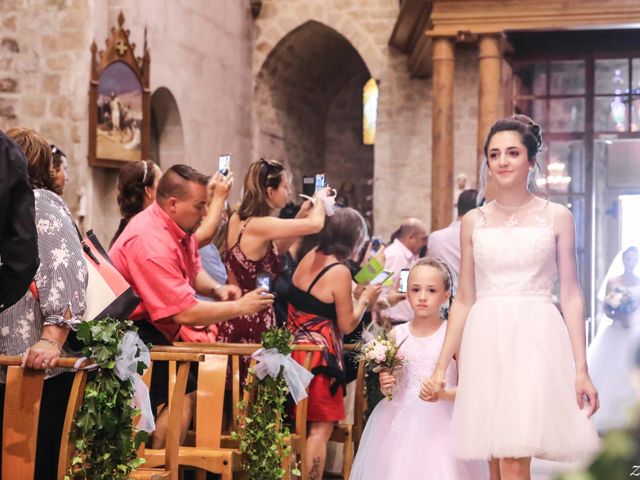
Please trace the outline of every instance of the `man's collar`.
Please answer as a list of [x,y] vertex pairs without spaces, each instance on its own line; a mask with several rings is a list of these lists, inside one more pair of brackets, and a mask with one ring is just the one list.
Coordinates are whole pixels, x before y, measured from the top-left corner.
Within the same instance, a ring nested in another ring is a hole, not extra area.
[[411,260],[417,256],[400,240],[397,237],[392,244],[396,244],[403,254],[407,260]]
[[165,225],[170,234],[178,241],[182,243],[184,242],[188,242],[190,235],[180,228],[177,224],[162,208],[156,201],[148,208],[151,208],[154,215],[160,218]]

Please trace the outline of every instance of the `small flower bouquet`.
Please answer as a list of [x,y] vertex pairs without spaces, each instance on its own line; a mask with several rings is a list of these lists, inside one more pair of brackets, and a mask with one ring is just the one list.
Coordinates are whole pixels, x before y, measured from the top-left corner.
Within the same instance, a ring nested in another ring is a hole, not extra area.
[[630,293],[628,289],[620,286],[614,286],[612,290],[605,296],[604,305],[605,313],[611,318],[615,320],[626,320],[628,316],[636,310],[638,305]]
[[[362,339],[359,343],[357,357],[358,361],[364,360],[365,364],[365,369],[370,372],[378,373],[383,369],[393,370],[403,365],[403,358],[399,350],[403,342],[397,344],[393,339],[389,338],[388,334],[384,328],[377,327],[371,327],[363,332]],[[390,400],[393,398],[390,392],[386,397]]]

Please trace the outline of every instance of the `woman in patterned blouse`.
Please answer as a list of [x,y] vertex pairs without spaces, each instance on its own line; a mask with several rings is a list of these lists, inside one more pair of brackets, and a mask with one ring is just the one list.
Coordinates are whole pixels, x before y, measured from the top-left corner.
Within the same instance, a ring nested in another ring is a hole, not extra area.
[[[75,225],[67,206],[60,196],[62,192],[61,185],[54,180],[55,169],[52,162],[52,152],[48,142],[32,129],[14,128],[7,132],[23,151],[27,159],[29,180],[34,191],[40,264],[30,290],[14,305],[0,314],[0,353],[7,355],[23,355],[23,367],[46,370],[38,431],[35,479],[48,479],[56,477],[58,455],[63,421],[73,378],[71,373],[55,368],[60,356],[65,354],[63,346],[71,329],[75,329],[81,320],[86,307],[87,270]],[[0,388],[5,389],[6,371],[1,371],[0,376]]]

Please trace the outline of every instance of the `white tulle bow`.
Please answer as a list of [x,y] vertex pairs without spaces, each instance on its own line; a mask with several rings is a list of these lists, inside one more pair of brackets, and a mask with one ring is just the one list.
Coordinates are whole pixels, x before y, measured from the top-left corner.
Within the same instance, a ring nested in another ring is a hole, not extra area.
[[155,424],[150,401],[148,389],[141,377],[137,372],[137,368],[138,362],[142,362],[148,367],[150,364],[150,355],[149,350],[145,344],[141,341],[137,333],[132,331],[127,331],[119,345],[118,349],[120,353],[116,358],[116,364],[113,372],[123,381],[131,380],[134,389],[133,396],[133,403],[140,411],[140,417],[136,429],[152,433],[155,429]]
[[261,381],[268,375],[274,379],[278,377],[281,367],[283,367],[283,374],[285,382],[296,404],[307,397],[306,389],[310,383],[314,376],[301,365],[293,359],[290,354],[286,356],[282,354],[275,348],[267,349],[261,348],[252,354],[252,357],[258,361],[255,367],[255,374]]

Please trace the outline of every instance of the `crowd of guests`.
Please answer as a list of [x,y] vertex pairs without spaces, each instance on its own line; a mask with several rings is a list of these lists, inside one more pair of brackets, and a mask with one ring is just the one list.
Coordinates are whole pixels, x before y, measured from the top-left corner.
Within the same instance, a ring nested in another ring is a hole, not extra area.
[[[163,172],[150,160],[129,163],[120,170],[117,198],[122,217],[109,251],[112,262],[140,298],[140,303],[131,316],[143,341],[166,346],[175,341],[260,343],[262,333],[276,325],[289,327],[297,342],[326,346],[313,359],[308,411],[307,478],[322,479],[328,442],[335,423],[345,417],[343,397],[350,370],[343,351],[344,342],[356,339],[363,323],[375,321],[391,329],[428,371],[434,367],[443,344],[448,347],[440,381],[422,387],[423,400],[450,402],[431,421],[445,429],[455,395],[456,371],[448,362],[459,346],[459,339],[446,342],[441,305],[450,304],[460,271],[468,289],[469,266],[461,261],[461,219],[477,205],[477,191],[463,190],[457,201],[458,218],[445,229],[427,234],[427,227],[415,217],[403,221],[386,246],[373,253],[369,227],[359,211],[335,205],[336,193],[329,187],[319,188],[311,200],[291,205],[291,176],[280,162],[262,159],[250,165],[244,179],[243,197],[236,209],[227,207],[234,174],[219,172],[209,177],[186,165],[175,165]],[[13,129],[0,136],[0,157],[11,183],[1,187],[2,219],[0,345],[2,354],[23,354],[23,366],[46,370],[45,390],[38,443],[38,478],[49,478],[56,468],[61,426],[50,419],[62,418],[70,388],[69,375],[55,368],[59,357],[73,353],[65,339],[81,320],[86,308],[87,272],[75,223],[61,195],[66,179],[64,154],[32,129]],[[167,369],[153,368],[150,393],[157,428],[151,439],[153,449],[164,446],[167,430]],[[359,285],[352,278],[374,255],[396,278],[401,269],[411,268],[408,294],[399,292],[397,278],[393,286]],[[443,442],[439,451],[447,458],[441,478],[481,478],[485,473],[481,465],[458,465]],[[195,379],[190,377],[183,418],[185,436],[195,408]],[[383,392],[396,387],[395,372],[387,372],[379,378]],[[384,430],[392,407],[383,405],[376,428]],[[418,396],[420,382],[412,381],[403,385]],[[418,378],[420,368],[408,366],[406,378]],[[376,458],[385,453],[369,445],[364,451]],[[424,337],[435,340],[420,354]],[[516,136],[522,145],[527,136],[514,127]],[[267,277],[272,288],[261,287],[258,280]],[[360,478],[373,478],[369,472]]]

